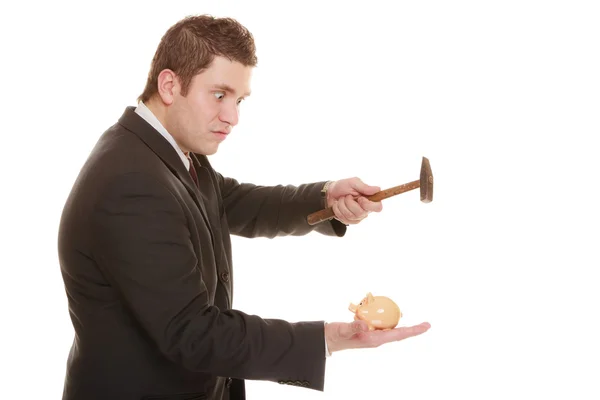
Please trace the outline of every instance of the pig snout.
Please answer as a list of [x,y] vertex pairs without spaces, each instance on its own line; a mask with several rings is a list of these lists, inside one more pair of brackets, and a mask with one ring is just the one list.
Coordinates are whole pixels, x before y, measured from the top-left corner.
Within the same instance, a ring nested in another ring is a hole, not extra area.
[[358,306],[352,303],[351,302],[348,308],[349,310],[350,311],[354,313],[358,310]]

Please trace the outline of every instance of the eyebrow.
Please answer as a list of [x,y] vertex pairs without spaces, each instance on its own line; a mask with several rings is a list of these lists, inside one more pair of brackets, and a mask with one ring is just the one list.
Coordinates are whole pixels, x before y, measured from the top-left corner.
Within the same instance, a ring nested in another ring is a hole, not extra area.
[[[233,94],[237,92],[230,86],[226,84],[215,84],[214,87],[221,90],[229,92]],[[252,91],[248,91],[248,92],[244,94],[244,97],[250,96],[251,92]]]

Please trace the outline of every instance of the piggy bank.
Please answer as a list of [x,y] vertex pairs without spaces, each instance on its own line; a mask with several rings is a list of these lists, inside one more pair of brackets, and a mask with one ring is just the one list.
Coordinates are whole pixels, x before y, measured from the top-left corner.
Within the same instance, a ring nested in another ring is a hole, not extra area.
[[384,296],[374,296],[369,292],[358,305],[350,304],[349,310],[355,314],[354,320],[362,320],[367,322],[370,331],[376,330],[386,330],[393,329],[398,323],[402,315],[400,310],[396,303],[389,298]]

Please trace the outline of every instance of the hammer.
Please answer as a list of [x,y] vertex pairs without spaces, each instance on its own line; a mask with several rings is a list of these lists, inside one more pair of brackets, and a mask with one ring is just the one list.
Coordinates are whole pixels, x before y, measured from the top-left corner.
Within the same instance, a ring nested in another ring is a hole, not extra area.
[[[368,200],[376,202],[420,187],[420,200],[425,203],[431,202],[433,198],[433,176],[429,161],[426,157],[423,156],[420,174],[420,179],[384,190],[378,192],[370,196],[366,197]],[[318,211],[308,215],[307,220],[310,226],[324,221],[332,219],[335,215],[332,207]]]

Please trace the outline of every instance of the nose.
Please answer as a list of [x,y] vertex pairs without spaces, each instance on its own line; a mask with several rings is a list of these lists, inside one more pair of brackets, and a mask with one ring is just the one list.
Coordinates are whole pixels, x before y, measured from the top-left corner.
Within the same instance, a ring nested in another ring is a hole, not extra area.
[[222,107],[221,112],[218,118],[223,122],[233,126],[237,125],[239,118],[239,108],[237,104],[233,103],[234,104],[224,104]]

